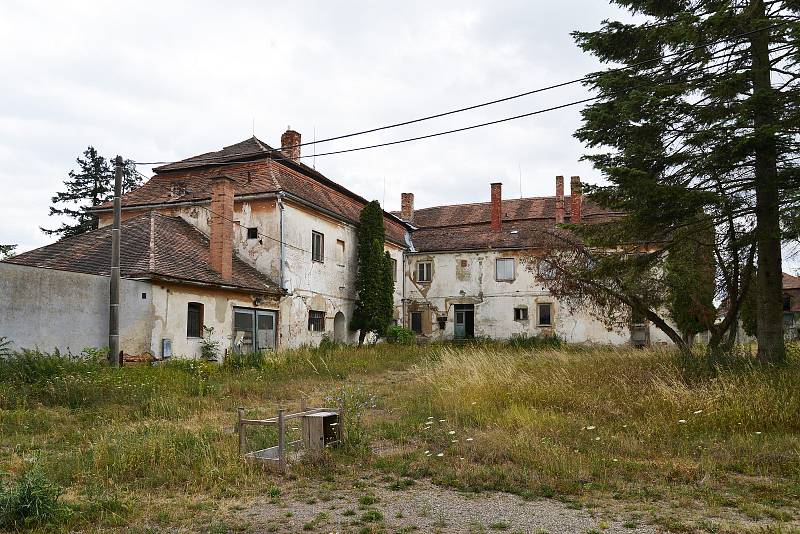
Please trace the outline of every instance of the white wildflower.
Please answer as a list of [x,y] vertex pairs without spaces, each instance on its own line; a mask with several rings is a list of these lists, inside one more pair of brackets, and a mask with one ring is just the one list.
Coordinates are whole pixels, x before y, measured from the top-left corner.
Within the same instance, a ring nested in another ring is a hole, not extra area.
[[587,425],[586,430],[593,430],[597,427],[593,425],[592,426],[588,426]]
[[685,424],[687,421],[685,419],[681,419],[677,421],[679,422],[677,423],[681,424]]
[[437,454],[437,457],[442,457],[445,455],[443,454],[445,453],[441,452]]
[[456,432],[453,430],[452,430],[448,432],[450,435],[454,435]]
[[697,410],[696,410],[692,413],[695,415],[697,415],[703,412],[703,410],[701,409]]

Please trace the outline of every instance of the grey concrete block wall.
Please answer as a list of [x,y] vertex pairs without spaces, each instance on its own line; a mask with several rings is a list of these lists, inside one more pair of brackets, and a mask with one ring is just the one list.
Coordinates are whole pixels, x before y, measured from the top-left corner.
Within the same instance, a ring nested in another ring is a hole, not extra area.
[[[0,335],[11,339],[14,348],[36,348],[49,352],[56,348],[64,352],[80,353],[86,347],[98,348],[108,346],[108,319],[109,277],[0,263]],[[147,282],[122,279],[121,292],[120,332],[122,349],[127,353],[138,353],[150,349],[153,313],[151,284]]]

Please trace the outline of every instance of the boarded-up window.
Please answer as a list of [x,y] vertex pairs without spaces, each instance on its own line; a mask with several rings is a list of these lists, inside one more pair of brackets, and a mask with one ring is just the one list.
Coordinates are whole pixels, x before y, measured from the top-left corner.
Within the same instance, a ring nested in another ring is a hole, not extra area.
[[422,312],[411,312],[410,315],[411,330],[414,332],[419,334],[422,333]]
[[321,233],[312,230],[312,261],[319,262],[324,262],[324,235]]
[[538,305],[538,326],[552,326],[552,303],[542,303]]
[[203,304],[195,302],[189,302],[187,310],[187,337],[193,337],[197,338],[202,337],[203,325]]
[[417,282],[430,282],[432,278],[432,262],[428,261],[417,262],[417,271],[416,269],[417,276],[416,278]]
[[309,310],[308,329],[315,332],[323,332],[325,329],[325,312],[321,311]]
[[337,260],[339,264],[345,264],[345,241],[337,239]]
[[515,266],[513,258],[498,258],[496,261],[496,280],[501,281],[507,281],[514,280],[514,268]]
[[528,307],[514,307],[514,321],[528,321]]

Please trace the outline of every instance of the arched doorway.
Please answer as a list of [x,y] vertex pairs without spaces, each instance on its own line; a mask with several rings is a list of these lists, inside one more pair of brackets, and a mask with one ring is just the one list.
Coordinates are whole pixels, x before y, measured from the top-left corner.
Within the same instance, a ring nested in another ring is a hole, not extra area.
[[335,314],[334,320],[334,341],[342,343],[346,342],[347,332],[347,327],[345,317],[343,313],[340,311]]

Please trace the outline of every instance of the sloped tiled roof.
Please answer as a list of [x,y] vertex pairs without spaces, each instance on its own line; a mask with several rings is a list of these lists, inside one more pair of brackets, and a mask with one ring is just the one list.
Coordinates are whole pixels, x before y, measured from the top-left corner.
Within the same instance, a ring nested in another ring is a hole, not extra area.
[[[348,222],[356,224],[362,208],[368,201],[304,164],[285,159],[281,153],[253,137],[218,151],[199,155],[174,163],[155,168],[156,174],[142,186],[122,196],[122,203],[125,208],[192,201],[206,201],[211,198],[211,178],[224,174],[233,178],[236,196],[277,193],[281,191],[323,209]],[[405,226],[387,213],[385,220],[388,239],[400,245],[405,243]],[[106,210],[113,206],[109,201],[93,209]]]
[[[238,288],[265,293],[276,293],[281,291],[278,285],[234,255],[232,281],[225,281],[210,265],[210,255],[208,238],[198,230],[182,219],[152,212],[122,221],[120,255],[121,276],[125,278],[160,278]],[[73,237],[63,239],[55,243],[13,257],[5,262],[21,265],[99,275],[110,275],[111,227],[107,226]]]
[[782,286],[784,290],[791,289],[800,289],[800,277],[793,276],[786,273],[782,273]]
[[[500,231],[491,230],[491,202],[440,206],[421,209],[414,212],[413,224],[419,229],[412,232],[412,241],[417,251],[424,252],[510,248],[535,248],[542,245],[548,234],[556,229],[555,214],[555,197],[534,197],[529,198],[502,200],[502,227]],[[621,214],[604,209],[584,197],[582,207],[582,222],[590,224],[607,221]],[[569,223],[571,215],[571,197],[565,196],[565,221]]]

